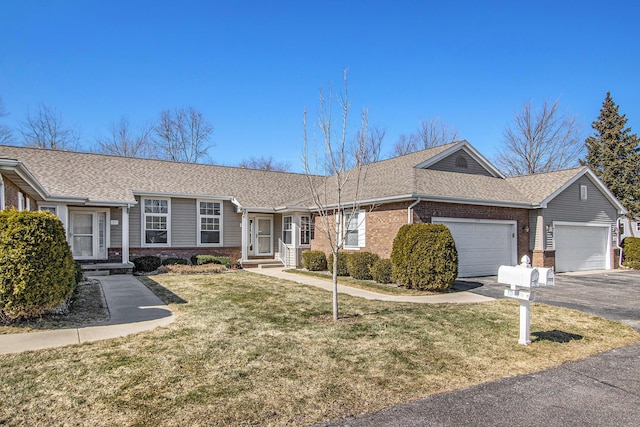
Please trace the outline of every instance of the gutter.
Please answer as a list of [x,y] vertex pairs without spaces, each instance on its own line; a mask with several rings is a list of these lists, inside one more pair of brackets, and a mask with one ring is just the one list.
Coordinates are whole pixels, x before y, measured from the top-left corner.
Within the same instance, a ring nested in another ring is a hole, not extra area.
[[413,208],[417,205],[422,201],[421,197],[418,197],[408,208],[408,213],[407,211],[408,216],[407,220],[407,224],[413,224],[413,217],[412,212],[413,214]]

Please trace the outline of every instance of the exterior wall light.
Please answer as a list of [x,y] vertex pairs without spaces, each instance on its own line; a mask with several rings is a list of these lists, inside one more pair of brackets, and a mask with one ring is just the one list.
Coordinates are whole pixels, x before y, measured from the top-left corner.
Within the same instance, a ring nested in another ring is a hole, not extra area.
[[548,224],[547,226],[546,224],[546,232],[550,234],[554,233],[553,232],[553,226],[552,224]]
[[528,233],[529,231],[530,230],[528,225],[524,225],[523,227],[523,231],[524,233]]

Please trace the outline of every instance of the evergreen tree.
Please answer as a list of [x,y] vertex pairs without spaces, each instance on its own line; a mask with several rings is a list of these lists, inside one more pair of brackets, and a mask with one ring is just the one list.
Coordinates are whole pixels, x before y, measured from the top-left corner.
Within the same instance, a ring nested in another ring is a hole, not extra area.
[[626,126],[627,120],[626,116],[619,113],[619,107],[613,102],[610,92],[607,92],[598,120],[592,123],[592,128],[596,131],[584,141],[588,151],[585,160],[580,163],[590,167],[616,197],[624,205],[628,212],[627,217],[636,218],[640,216],[640,151],[638,150],[640,141],[637,135],[631,133],[631,128]]

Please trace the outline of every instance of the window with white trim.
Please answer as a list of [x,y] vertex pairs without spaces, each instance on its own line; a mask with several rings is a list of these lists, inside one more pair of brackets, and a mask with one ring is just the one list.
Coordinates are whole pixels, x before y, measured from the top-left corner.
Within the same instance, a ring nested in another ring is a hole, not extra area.
[[27,196],[25,196],[25,208],[28,212],[29,211],[31,210],[31,206],[30,199],[27,194]]
[[587,190],[587,186],[585,185],[580,185],[580,200],[587,200],[587,195],[588,197]]
[[222,203],[218,201],[198,200],[198,245],[207,246],[217,246],[222,245]]
[[142,208],[143,212],[142,216],[143,228],[143,245],[149,246],[156,245],[160,245],[165,246],[170,244],[170,206],[169,199],[146,198],[142,200]]
[[356,248],[365,246],[365,210],[360,210],[358,211],[349,211],[345,212],[345,219],[344,223],[345,231],[345,239],[344,246],[347,248]]
[[39,210],[49,212],[55,215],[57,215],[57,207],[55,206],[49,206],[45,205],[43,206],[39,206]]
[[300,237],[300,243],[303,245],[309,245],[313,237],[312,228],[313,226],[311,222],[311,216],[304,215],[301,216]]
[[286,244],[293,244],[293,217],[291,216],[284,216],[283,219],[283,242]]
[[640,231],[640,222],[636,222],[636,231]]
[[18,211],[23,211],[25,208],[25,198],[23,193],[22,192],[18,192]]

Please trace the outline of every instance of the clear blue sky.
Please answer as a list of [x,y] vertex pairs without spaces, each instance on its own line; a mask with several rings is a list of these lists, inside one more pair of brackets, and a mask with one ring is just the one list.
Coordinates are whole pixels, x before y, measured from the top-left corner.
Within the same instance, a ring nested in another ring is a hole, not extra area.
[[530,98],[538,106],[546,99],[559,99],[562,110],[578,116],[586,137],[609,89],[635,132],[640,132],[640,4],[636,1],[609,2],[581,1],[297,1],[61,1],[7,0],[0,4],[0,96],[9,115],[1,121],[12,128],[41,102],[58,110],[68,126],[81,128],[83,147],[88,150],[108,124],[126,114],[134,125],[154,120],[162,109],[194,105],[215,126],[214,146],[209,153],[215,163],[233,165],[250,156],[264,156],[291,163],[299,171],[302,146],[302,113],[306,106],[313,118],[318,104],[318,89],[331,82],[340,87],[343,68],[348,68],[354,118],[362,107],[369,108],[370,122],[387,129],[383,152],[388,153],[400,134],[413,132],[421,119],[439,118],[452,126],[484,154],[491,159],[513,114]]

